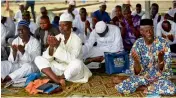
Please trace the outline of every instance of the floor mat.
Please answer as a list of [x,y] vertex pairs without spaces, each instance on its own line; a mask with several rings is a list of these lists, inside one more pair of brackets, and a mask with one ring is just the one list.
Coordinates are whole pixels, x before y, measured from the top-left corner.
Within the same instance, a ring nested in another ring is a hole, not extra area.
[[84,84],[83,84],[78,88],[71,93],[71,94],[76,95],[92,96],[111,96],[122,97],[122,96],[126,97],[130,96],[131,98],[132,96],[139,97],[145,97],[146,95],[142,93],[144,92],[140,91],[136,91],[136,92],[132,94],[128,94],[124,95],[124,94],[117,93],[117,90],[115,88],[115,84],[112,83],[112,74],[111,76],[109,75],[104,76],[102,75],[94,75],[96,76],[92,76],[90,79],[88,83]]
[[13,87],[9,88],[2,88],[1,86],[1,97],[5,97],[9,96],[10,98],[10,96],[17,97],[26,97],[24,96],[31,97],[56,97],[60,96],[65,97],[71,95],[71,92],[75,90],[75,89],[81,85],[82,84],[76,83],[67,82],[67,86],[65,90],[61,92],[54,94],[50,95],[46,94],[41,94],[31,95],[26,92],[24,88],[11,88]]

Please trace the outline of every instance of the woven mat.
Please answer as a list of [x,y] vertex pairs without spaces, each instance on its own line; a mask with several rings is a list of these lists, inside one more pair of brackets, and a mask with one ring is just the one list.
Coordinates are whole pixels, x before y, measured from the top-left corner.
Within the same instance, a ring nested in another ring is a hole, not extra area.
[[110,76],[106,75],[95,75],[91,77],[88,83],[84,84],[83,84],[78,88],[71,93],[71,94],[76,95],[92,96],[113,96],[120,97],[124,96],[126,97],[130,96],[131,97],[133,96],[138,97],[142,97],[147,96],[141,91],[136,91],[136,92],[132,94],[124,95],[116,92],[118,91],[115,88],[115,84],[113,84],[112,79],[113,76],[111,75],[112,76],[108,75]]
[[[90,96],[106,96],[127,97],[145,97],[146,95],[141,91],[136,91],[136,92],[132,94],[124,95],[116,92],[118,91],[115,88],[115,84],[113,84],[111,78],[115,75],[110,75],[102,74],[98,73],[100,74],[95,74],[90,78],[88,83],[82,84],[67,82],[67,86],[65,90],[62,92],[55,94],[50,95],[44,94],[29,95],[27,92],[25,92],[24,88],[11,88],[5,89],[1,87],[1,97],[11,96],[18,97],[26,97],[24,96],[31,97],[56,97],[61,96],[63,97],[75,95]],[[175,58],[171,60],[173,61],[172,66],[176,66],[176,58]],[[176,79],[173,80],[173,82],[176,83]]]
[[56,97],[60,96],[65,97],[71,95],[71,92],[75,90],[74,89],[80,86],[82,84],[75,83],[67,82],[67,86],[65,90],[61,92],[54,94],[50,95],[46,94],[40,94],[30,95],[30,94],[26,92],[24,88],[11,88],[13,87],[9,88],[2,88],[1,86],[1,97],[5,97],[9,96],[10,98],[10,96],[17,97],[26,97],[24,96],[29,97]]

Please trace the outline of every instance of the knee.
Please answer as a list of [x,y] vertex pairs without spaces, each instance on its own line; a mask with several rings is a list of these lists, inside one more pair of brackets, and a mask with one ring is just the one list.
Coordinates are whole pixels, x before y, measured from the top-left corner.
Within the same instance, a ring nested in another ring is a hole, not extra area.
[[79,67],[83,65],[83,62],[81,60],[77,59],[73,60],[68,64],[72,66],[73,64],[74,66],[75,67]]
[[37,56],[34,61],[37,66],[38,64],[39,63],[40,63],[43,58],[42,56]]
[[33,69],[32,64],[28,63],[26,63],[21,67],[24,68],[25,71],[32,71],[32,67]]

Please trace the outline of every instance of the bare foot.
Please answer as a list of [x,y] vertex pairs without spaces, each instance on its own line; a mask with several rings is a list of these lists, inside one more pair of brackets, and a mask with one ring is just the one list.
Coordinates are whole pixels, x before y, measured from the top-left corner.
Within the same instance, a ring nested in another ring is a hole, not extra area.
[[64,90],[66,86],[65,82],[65,78],[64,80],[63,78],[59,80],[59,84],[60,83],[63,90]]
[[124,80],[121,80],[117,75],[116,77],[112,77],[112,80],[114,84],[118,84]]

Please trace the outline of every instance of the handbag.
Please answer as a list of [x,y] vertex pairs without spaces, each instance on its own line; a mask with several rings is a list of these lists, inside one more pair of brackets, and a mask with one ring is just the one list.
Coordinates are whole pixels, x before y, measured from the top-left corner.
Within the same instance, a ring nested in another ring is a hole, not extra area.
[[105,69],[107,74],[121,73],[126,71],[126,69],[129,69],[129,60],[128,53],[124,51],[116,53],[105,52],[104,54],[105,56]]

